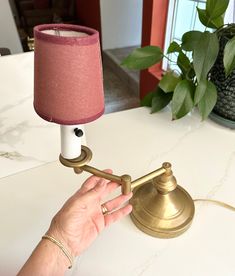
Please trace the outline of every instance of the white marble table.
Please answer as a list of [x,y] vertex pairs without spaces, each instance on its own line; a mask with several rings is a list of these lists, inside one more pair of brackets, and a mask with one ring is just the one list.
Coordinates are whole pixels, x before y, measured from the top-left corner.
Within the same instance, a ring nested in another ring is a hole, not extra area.
[[58,157],[58,151],[60,147],[58,138],[59,128],[54,124],[49,124],[37,116],[33,109],[33,53],[28,53],[19,55],[5,56],[0,58],[0,96],[1,94],[0,108],[0,177],[3,177],[56,160]]
[[54,161],[58,159],[58,155],[60,148],[60,141],[58,137],[60,130],[59,126],[55,124],[49,124],[38,116],[33,109],[33,52],[28,53],[1,57],[0,62],[0,97],[1,95],[0,107],[0,178]]
[[[56,160],[59,152],[59,138],[57,125],[50,125],[34,115],[31,105],[32,97],[32,71],[26,65],[33,57],[20,55],[3,60],[0,57],[0,74],[1,78],[0,85],[1,96],[0,151],[12,153],[18,152],[22,159],[8,158],[3,153],[0,159],[1,176],[0,183],[0,217],[1,221],[0,234],[0,275],[15,275],[47,228],[52,216],[62,204],[80,185],[88,174],[76,175],[69,169],[64,167]],[[102,169],[109,167],[117,174],[129,173],[134,179],[157,168],[165,161],[170,161],[179,183],[195,198],[206,198],[219,199],[235,206],[235,131],[217,125],[209,120],[202,123],[196,112],[182,120],[171,122],[169,110],[151,116],[145,107],[131,110],[106,115],[94,122],[86,125],[86,140],[94,155],[91,164]],[[234,251],[235,245],[235,213],[213,205],[197,203],[195,217],[191,228],[183,235],[174,239],[164,240],[151,237],[139,231],[128,217],[106,229],[95,242],[77,261],[73,269],[67,275],[92,276],[153,276],[157,275],[196,276],[230,276],[235,275]],[[18,126],[19,131],[15,134],[13,126]],[[10,72],[13,76],[12,79],[7,78]]]

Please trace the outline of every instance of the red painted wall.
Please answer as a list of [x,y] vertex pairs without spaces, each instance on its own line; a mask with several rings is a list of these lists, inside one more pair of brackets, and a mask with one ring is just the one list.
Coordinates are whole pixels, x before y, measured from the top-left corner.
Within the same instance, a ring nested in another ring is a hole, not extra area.
[[[143,2],[142,37],[142,46],[153,45],[159,46],[163,49],[164,45],[167,19],[169,0],[144,0]],[[146,94],[154,89],[161,78],[162,72],[162,64],[158,64],[150,69],[145,70],[141,71],[140,78],[140,98],[143,98]]]
[[100,0],[76,0],[76,14],[79,21],[79,24],[96,29],[100,34],[100,42],[101,40],[101,34],[102,36],[101,29],[101,24],[100,5]]

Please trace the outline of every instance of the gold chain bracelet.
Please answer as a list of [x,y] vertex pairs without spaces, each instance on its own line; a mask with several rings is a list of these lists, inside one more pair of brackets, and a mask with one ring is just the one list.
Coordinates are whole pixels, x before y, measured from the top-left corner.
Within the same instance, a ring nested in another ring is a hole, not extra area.
[[68,259],[70,263],[70,266],[67,268],[71,269],[73,265],[73,258],[69,252],[64,246],[64,245],[53,237],[48,235],[44,235],[42,238],[42,239],[46,239],[57,245],[62,251],[64,254]]

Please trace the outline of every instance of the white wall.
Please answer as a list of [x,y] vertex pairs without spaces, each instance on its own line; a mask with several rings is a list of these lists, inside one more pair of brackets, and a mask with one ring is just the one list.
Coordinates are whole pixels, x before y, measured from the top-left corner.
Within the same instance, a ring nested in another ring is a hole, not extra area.
[[119,48],[129,46],[140,45],[141,43],[142,14],[142,6],[143,0],[100,0],[101,15],[102,33],[102,37],[103,49],[108,49]]
[[0,0],[0,47],[5,48],[3,47],[8,48],[10,49],[12,54],[20,53],[23,52],[19,37],[14,20],[8,0]]
[[228,6],[226,14],[225,13],[224,23],[231,23],[235,22],[235,3],[234,3],[235,1],[229,1],[229,6]]

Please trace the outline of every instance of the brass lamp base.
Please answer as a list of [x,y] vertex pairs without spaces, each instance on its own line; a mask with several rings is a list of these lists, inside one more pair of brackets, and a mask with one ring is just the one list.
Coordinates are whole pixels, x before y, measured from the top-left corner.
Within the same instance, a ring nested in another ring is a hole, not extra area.
[[144,185],[139,187],[135,189],[133,197],[130,201],[133,207],[133,210],[131,214],[131,217],[134,223],[140,230],[149,235],[160,238],[170,238],[177,237],[188,229],[191,225],[195,210],[193,201],[191,197],[182,187],[178,186],[172,191],[168,193],[162,193],[157,190],[154,186],[152,182],[149,182]]

